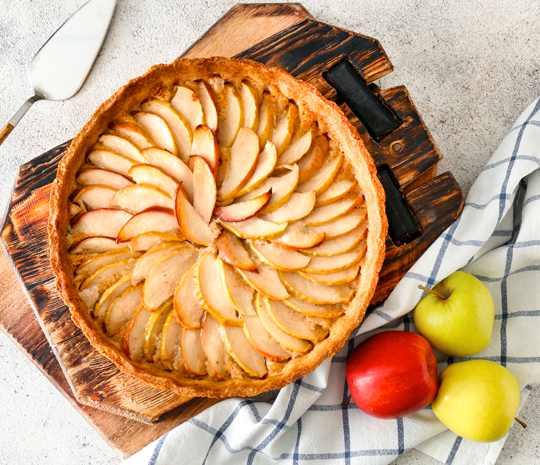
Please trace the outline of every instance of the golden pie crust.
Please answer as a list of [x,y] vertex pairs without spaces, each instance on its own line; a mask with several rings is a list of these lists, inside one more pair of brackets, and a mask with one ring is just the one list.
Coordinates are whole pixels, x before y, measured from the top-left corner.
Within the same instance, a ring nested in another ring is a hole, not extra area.
[[[153,66],[145,75],[130,81],[99,107],[90,120],[74,139],[67,153],[59,164],[57,179],[53,186],[50,199],[49,238],[52,268],[57,280],[58,292],[71,311],[73,321],[85,333],[93,347],[114,362],[121,371],[138,378],[156,387],[173,391],[182,396],[209,397],[252,396],[265,391],[280,388],[311,372],[325,359],[332,356],[343,347],[353,329],[360,324],[377,285],[378,275],[384,259],[387,222],[384,210],[384,192],[377,178],[374,163],[358,134],[336,104],[325,99],[314,86],[297,80],[282,70],[267,67],[255,62],[216,57],[208,59],[180,59],[170,64]],[[326,338],[314,344],[313,349],[304,354],[296,354],[286,362],[274,364],[272,372],[260,379],[237,370],[236,375],[225,379],[217,379],[210,375],[194,376],[167,370],[158,364],[142,361],[133,363],[119,345],[106,336],[101,325],[92,317],[75,284],[73,266],[68,253],[69,246],[67,238],[70,228],[70,202],[79,187],[76,178],[90,151],[98,139],[118,118],[139,108],[140,104],[163,89],[167,89],[179,84],[202,80],[206,82],[217,77],[238,86],[241,81],[251,82],[273,95],[288,99],[297,106],[301,115],[316,122],[320,132],[324,132],[332,142],[343,154],[348,168],[353,174],[364,197],[368,223],[367,250],[361,264],[361,272],[352,284],[356,289],[353,300],[343,306],[343,315],[333,320]]]

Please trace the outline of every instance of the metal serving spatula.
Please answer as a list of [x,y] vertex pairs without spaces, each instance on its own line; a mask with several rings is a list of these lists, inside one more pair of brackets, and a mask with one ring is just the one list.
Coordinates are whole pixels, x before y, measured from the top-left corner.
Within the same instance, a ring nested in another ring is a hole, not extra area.
[[33,58],[28,67],[28,71],[35,95],[28,99],[0,132],[0,145],[4,141],[34,102],[42,99],[53,100],[65,100],[76,94],[84,83],[100,50],[109,26],[116,4],[116,0],[91,0],[80,8],[54,33]]

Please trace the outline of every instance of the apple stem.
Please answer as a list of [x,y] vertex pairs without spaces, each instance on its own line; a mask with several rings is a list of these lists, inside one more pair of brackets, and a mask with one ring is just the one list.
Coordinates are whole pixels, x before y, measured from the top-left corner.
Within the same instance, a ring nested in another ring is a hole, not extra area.
[[447,300],[447,297],[446,297],[439,293],[435,291],[431,290],[427,288],[422,285],[418,285],[418,288],[423,290],[434,295],[443,300]]
[[341,405],[342,408],[347,408],[350,402],[352,396],[350,393],[346,399],[345,399]]
[[526,428],[527,426],[527,424],[520,420],[516,417],[513,419],[518,422],[523,428]]

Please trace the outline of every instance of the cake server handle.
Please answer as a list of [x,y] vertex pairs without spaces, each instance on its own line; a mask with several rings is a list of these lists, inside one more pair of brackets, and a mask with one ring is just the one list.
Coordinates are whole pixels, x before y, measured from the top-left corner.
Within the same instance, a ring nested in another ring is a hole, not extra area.
[[34,103],[43,98],[36,95],[28,99],[21,107],[4,127],[0,131],[0,145],[2,144],[25,114],[32,105]]

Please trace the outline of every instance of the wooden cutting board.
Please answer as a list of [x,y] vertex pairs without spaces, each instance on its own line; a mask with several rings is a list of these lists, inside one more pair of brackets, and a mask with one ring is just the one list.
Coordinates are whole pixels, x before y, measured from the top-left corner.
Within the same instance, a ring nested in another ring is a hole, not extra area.
[[[251,59],[286,70],[298,78],[312,83],[328,98],[337,102],[357,128],[374,159],[387,194],[387,208],[390,226],[385,263],[373,303],[382,302],[399,280],[439,234],[457,218],[463,205],[463,194],[449,172],[436,177],[437,164],[441,156],[405,88],[401,86],[383,90],[368,84],[392,71],[393,67],[377,40],[317,22],[300,4],[240,4],[235,6],[181,56],[187,57],[232,56]],[[51,183],[55,180],[57,165],[70,142],[66,143],[21,166],[2,229],[2,238],[7,254],[0,254],[0,287],[3,297],[0,307],[0,326],[102,436],[121,457],[128,457],[169,430],[216,403],[215,399],[190,399],[152,388],[123,374],[109,361],[94,350],[70,319],[69,311],[56,293],[54,279],[49,264],[47,236],[48,201]]]

